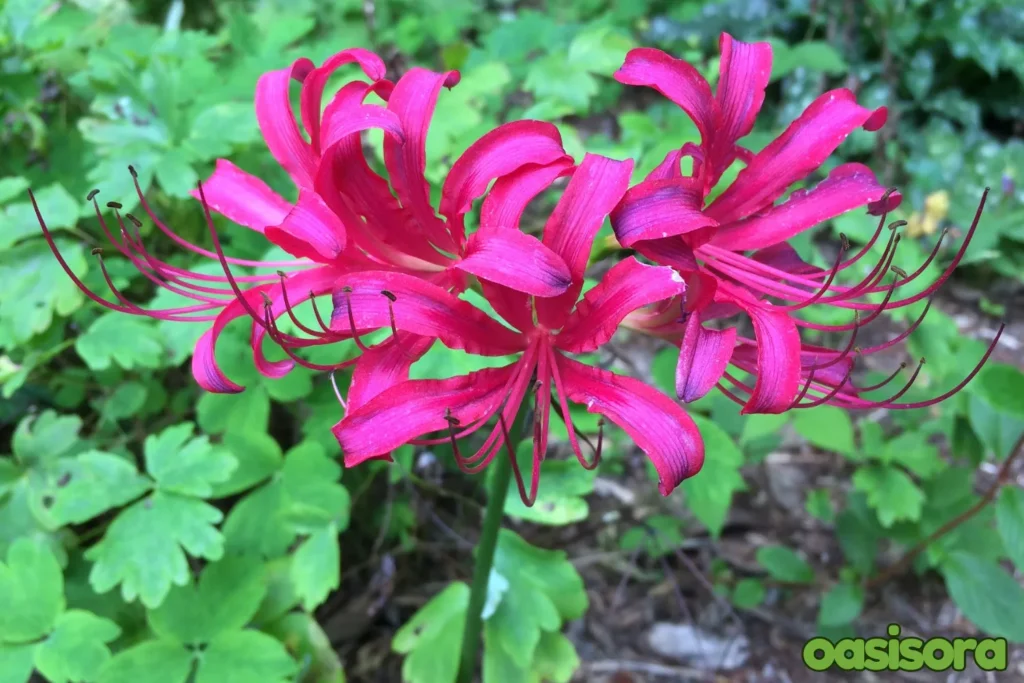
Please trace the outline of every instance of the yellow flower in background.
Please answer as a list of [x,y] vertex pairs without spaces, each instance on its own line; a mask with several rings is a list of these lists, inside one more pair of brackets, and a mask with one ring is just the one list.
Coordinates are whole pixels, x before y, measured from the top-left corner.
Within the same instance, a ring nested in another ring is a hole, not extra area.
[[907,235],[913,239],[924,235],[930,235],[936,232],[940,223],[945,219],[948,214],[950,203],[948,192],[941,190],[931,194],[925,199],[923,212],[914,212],[907,222]]

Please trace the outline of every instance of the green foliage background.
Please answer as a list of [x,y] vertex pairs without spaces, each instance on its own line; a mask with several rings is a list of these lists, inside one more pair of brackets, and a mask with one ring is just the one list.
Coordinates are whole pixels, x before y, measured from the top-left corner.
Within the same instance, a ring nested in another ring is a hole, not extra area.
[[[724,30],[743,40],[768,39],[776,47],[773,83],[749,147],[760,149],[825,88],[845,84],[868,106],[889,105],[893,114],[883,134],[855,133],[830,163],[863,160],[906,194],[898,217],[925,225],[925,198],[947,192],[950,210],[927,227],[967,228],[985,186],[992,186],[984,222],[957,278],[987,292],[1019,292],[1024,255],[1024,7],[996,0],[879,0],[839,3],[798,0],[660,1],[289,0],[196,2],[7,0],[0,8],[0,449],[0,600],[0,681],[25,681],[34,669],[47,680],[128,683],[343,681],[344,673],[315,612],[342,583],[342,569],[376,555],[383,543],[413,563],[426,526],[416,501],[450,495],[416,475],[411,447],[391,470],[375,464],[342,474],[329,427],[341,416],[328,379],[299,370],[278,381],[256,375],[242,324],[230,327],[220,353],[226,372],[249,389],[239,396],[199,395],[187,368],[200,327],[112,314],[86,301],[55,263],[42,238],[25,191],[32,186],[69,264],[96,292],[106,289],[89,249],[101,242],[93,210],[83,197],[94,187],[130,211],[138,205],[126,166],[133,164],[156,212],[188,239],[205,244],[201,214],[187,192],[225,156],[290,197],[295,191],[262,145],[251,102],[257,76],[303,55],[317,61],[350,45],[374,48],[397,65],[462,69],[462,83],[441,97],[429,137],[429,176],[436,181],[469,143],[500,121],[533,116],[558,122],[568,150],[637,158],[637,179],[697,132],[685,116],[663,101],[624,88],[610,78],[631,46],[656,46],[696,63],[711,80],[717,73],[717,35]],[[842,567],[815,567],[794,548],[775,544],[758,549],[759,575],[745,575],[716,564],[711,578],[739,609],[757,607],[769,585],[806,586],[822,595],[818,625],[826,634],[854,629],[885,546],[912,547],[980,500],[972,481],[981,463],[1003,460],[1024,430],[1024,376],[1011,365],[992,365],[959,396],[933,409],[891,415],[883,421],[824,407],[785,416],[740,417],[729,402],[714,395],[694,407],[710,453],[703,473],[654,515],[615,536],[617,549],[654,558],[673,555],[687,534],[721,535],[735,495],[756,485],[751,477],[790,427],[845,473],[835,488],[808,491],[806,511],[836,537],[843,551]],[[484,676],[485,681],[568,681],[580,660],[561,627],[588,609],[582,579],[560,550],[544,550],[508,530],[501,537],[486,610]],[[1024,493],[1010,485],[979,514],[931,544],[916,558],[915,571],[938,571],[963,613],[983,631],[1024,643],[1024,592],[1009,570],[1024,563]],[[392,640],[406,680],[439,683],[452,679],[469,589],[456,580],[408,619]],[[907,396],[935,394],[964,376],[985,346],[961,334],[951,316],[936,309],[908,342],[912,356],[928,356],[926,379]],[[512,494],[506,513],[531,525],[565,525],[587,520],[595,476],[561,460],[546,461],[540,502],[526,510]],[[123,259],[107,258],[114,282],[140,303],[173,307],[175,296],[154,291]],[[250,232],[219,222],[232,253],[244,258],[264,258],[267,246]],[[822,227],[816,236],[869,236],[875,222],[858,213]],[[600,476],[628,473],[629,444],[616,435]],[[152,250],[182,267],[196,266],[146,224],[143,234]],[[914,268],[929,252],[936,233],[901,244],[900,262]],[[468,369],[466,357],[436,348],[421,363],[455,373]],[[653,379],[671,394],[675,357],[664,349],[653,358]],[[982,297],[983,312],[1020,320],[1020,311]],[[450,477],[444,483],[472,499],[479,484]],[[795,245],[810,259],[825,263],[808,234]],[[920,309],[909,309],[894,322],[906,324]],[[476,515],[463,520],[472,538]]]

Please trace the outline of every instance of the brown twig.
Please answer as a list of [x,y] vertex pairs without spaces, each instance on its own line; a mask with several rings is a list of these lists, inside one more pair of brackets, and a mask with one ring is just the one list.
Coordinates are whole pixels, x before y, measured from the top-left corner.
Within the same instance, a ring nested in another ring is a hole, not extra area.
[[867,589],[876,588],[891,579],[903,573],[920,554],[930,545],[972,518],[990,504],[996,498],[1003,486],[1011,477],[1012,465],[1024,450],[1024,434],[1017,441],[1007,458],[1003,463],[996,475],[996,480],[975,504],[965,511],[947,522],[904,554],[900,559],[875,576],[867,580],[864,585]]

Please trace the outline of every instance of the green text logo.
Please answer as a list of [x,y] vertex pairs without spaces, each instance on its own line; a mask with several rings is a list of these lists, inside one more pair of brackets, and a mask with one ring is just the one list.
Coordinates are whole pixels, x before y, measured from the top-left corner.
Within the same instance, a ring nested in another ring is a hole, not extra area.
[[1007,669],[1007,643],[1006,639],[942,638],[923,639],[914,637],[899,638],[901,627],[892,623],[888,628],[889,638],[847,638],[834,642],[822,637],[814,638],[806,643],[803,650],[803,661],[809,669],[820,672],[833,668],[849,671],[859,670],[880,671],[917,671],[923,669],[935,671],[964,670],[969,658],[983,671],[1001,671]]

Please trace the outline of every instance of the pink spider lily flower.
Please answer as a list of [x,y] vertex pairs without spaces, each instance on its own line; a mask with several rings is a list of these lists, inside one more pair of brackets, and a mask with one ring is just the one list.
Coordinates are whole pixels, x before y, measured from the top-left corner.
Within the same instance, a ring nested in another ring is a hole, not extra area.
[[[135,180],[142,209],[164,234],[182,248],[219,263],[225,275],[210,275],[176,267],[149,254],[138,231],[142,223],[130,214],[122,218],[113,202],[118,228],[109,229],[93,193],[89,196],[108,242],[154,284],[195,301],[194,305],[150,311],[130,303],[106,278],[118,302],[114,304],[87,290],[61,258],[40,215],[43,232],[65,270],[94,301],[114,310],[169,320],[213,323],[197,342],[191,366],[199,386],[210,392],[235,393],[244,389],[224,375],[215,361],[216,340],[229,321],[246,316],[252,317],[251,342],[257,369],[268,377],[282,377],[298,363],[315,370],[334,370],[355,361],[326,365],[309,363],[291,350],[351,338],[355,330],[333,331],[320,321],[319,330],[300,324],[292,309],[296,304],[331,293],[340,274],[363,269],[391,269],[415,274],[456,290],[464,288],[467,273],[539,297],[563,293],[570,283],[566,264],[537,239],[516,230],[466,236],[464,215],[493,180],[530,164],[542,169],[541,175],[559,176],[573,166],[553,125],[535,121],[518,121],[500,126],[473,144],[454,164],[443,185],[439,219],[429,203],[429,187],[424,175],[427,130],[440,89],[458,82],[458,72],[438,73],[412,68],[395,85],[384,78],[385,64],[377,55],[358,48],[336,54],[319,67],[303,57],[287,68],[262,75],[257,85],[255,103],[259,126],[270,151],[298,187],[298,200],[291,204],[261,181],[222,158],[213,174],[193,195],[202,201],[216,250],[209,251],[180,237],[156,216]],[[296,259],[274,262],[225,257],[209,216],[209,207],[241,225],[257,231]],[[387,181],[372,170],[364,155],[361,132],[376,127],[385,132],[384,157],[396,198]],[[347,82],[320,113],[325,82],[340,66],[357,63],[369,80]],[[276,363],[266,358],[261,344],[267,335],[283,347],[290,357]],[[301,132],[288,95],[292,80],[301,84],[299,113],[306,135]],[[287,314],[304,336],[286,335],[271,321]],[[257,268],[257,274],[233,276],[230,267]],[[364,102],[371,93],[383,98],[385,107]]]
[[[875,131],[885,122],[885,107],[872,111],[858,105],[851,91],[837,88],[818,97],[782,134],[756,155],[738,145],[737,140],[750,132],[763,100],[771,69],[771,47],[766,43],[744,43],[722,34],[719,82],[715,93],[695,68],[662,52],[647,48],[632,50],[615,76],[623,84],[650,86],[678,105],[693,119],[701,135],[700,145],[685,144],[628,192],[611,217],[619,243],[683,274],[688,286],[680,320],[680,302],[634,313],[624,324],[674,340],[681,347],[677,370],[677,394],[685,401],[695,401],[717,386],[747,413],[773,413],[828,403],[849,408],[916,408],[944,399],[950,392],[928,402],[896,403],[910,385],[883,401],[868,401],[859,394],[879,387],[856,387],[850,379],[855,356],[881,351],[906,338],[920,322],[892,341],[868,348],[854,346],[857,330],[883,313],[929,298],[957,266],[977,226],[975,221],[948,269],[931,285],[915,295],[899,296],[895,291],[915,280],[935,258],[939,244],[921,267],[909,275],[892,265],[899,237],[894,229],[879,263],[854,285],[836,285],[838,275],[853,272],[884,231],[886,213],[900,204],[900,195],[881,186],[869,168],[852,162],[838,166],[816,187],[794,191],[784,202],[776,203],[790,186],[813,173],[851,132],[860,127]],[[871,241],[850,257],[846,240],[832,269],[825,270],[806,264],[786,241],[822,222],[862,206],[882,218]],[[865,314],[844,325],[818,325],[795,315],[812,305],[834,306]],[[845,348],[833,349],[802,342],[799,328],[853,334]],[[710,329],[705,322],[745,314],[753,324],[754,338],[741,336],[736,328]],[[731,184],[709,204],[705,200],[726,169],[739,158],[745,165]],[[729,363],[755,377],[753,385],[742,382],[727,370]],[[684,176],[679,165],[684,156],[693,159],[693,173]],[[882,304],[864,301],[871,294],[885,294]],[[980,366],[952,391],[960,390]]]
[[[694,422],[675,401],[638,380],[581,364],[569,355],[593,352],[610,339],[624,316],[637,308],[681,294],[685,287],[679,275],[669,268],[644,265],[631,257],[615,265],[592,290],[579,299],[592,242],[604,219],[626,191],[633,164],[588,154],[576,169],[543,231],[543,242],[563,259],[571,271],[571,285],[563,295],[543,299],[530,297],[500,285],[483,283],[483,293],[507,326],[435,284],[398,272],[360,272],[341,278],[344,294],[335,295],[334,321],[340,328],[351,318],[358,329],[385,326],[393,313],[400,329],[427,339],[410,355],[394,345],[364,353],[354,371],[344,418],[333,428],[349,468],[372,458],[390,460],[391,451],[406,443],[452,443],[458,467],[467,472],[481,471],[508,441],[506,425],[513,420],[528,392],[535,392],[533,473],[527,486],[509,447],[520,495],[528,506],[537,498],[540,463],[547,449],[550,409],[563,415],[574,454],[586,468],[597,466],[601,435],[592,460],[584,455],[571,422],[569,402],[581,404],[621,426],[649,456],[659,476],[661,492],[666,496],[684,479],[697,473],[703,464],[703,443]],[[551,174],[530,166],[498,181],[482,208],[481,231],[516,229],[525,204],[551,182]],[[505,366],[446,379],[408,380],[409,366],[428,348],[434,337],[449,347],[484,356],[518,355],[515,361]],[[499,418],[477,453],[463,456],[456,442],[484,427],[495,414]],[[380,304],[379,291],[394,293],[395,301],[391,310]],[[425,434],[449,430],[447,438],[421,439]]]

